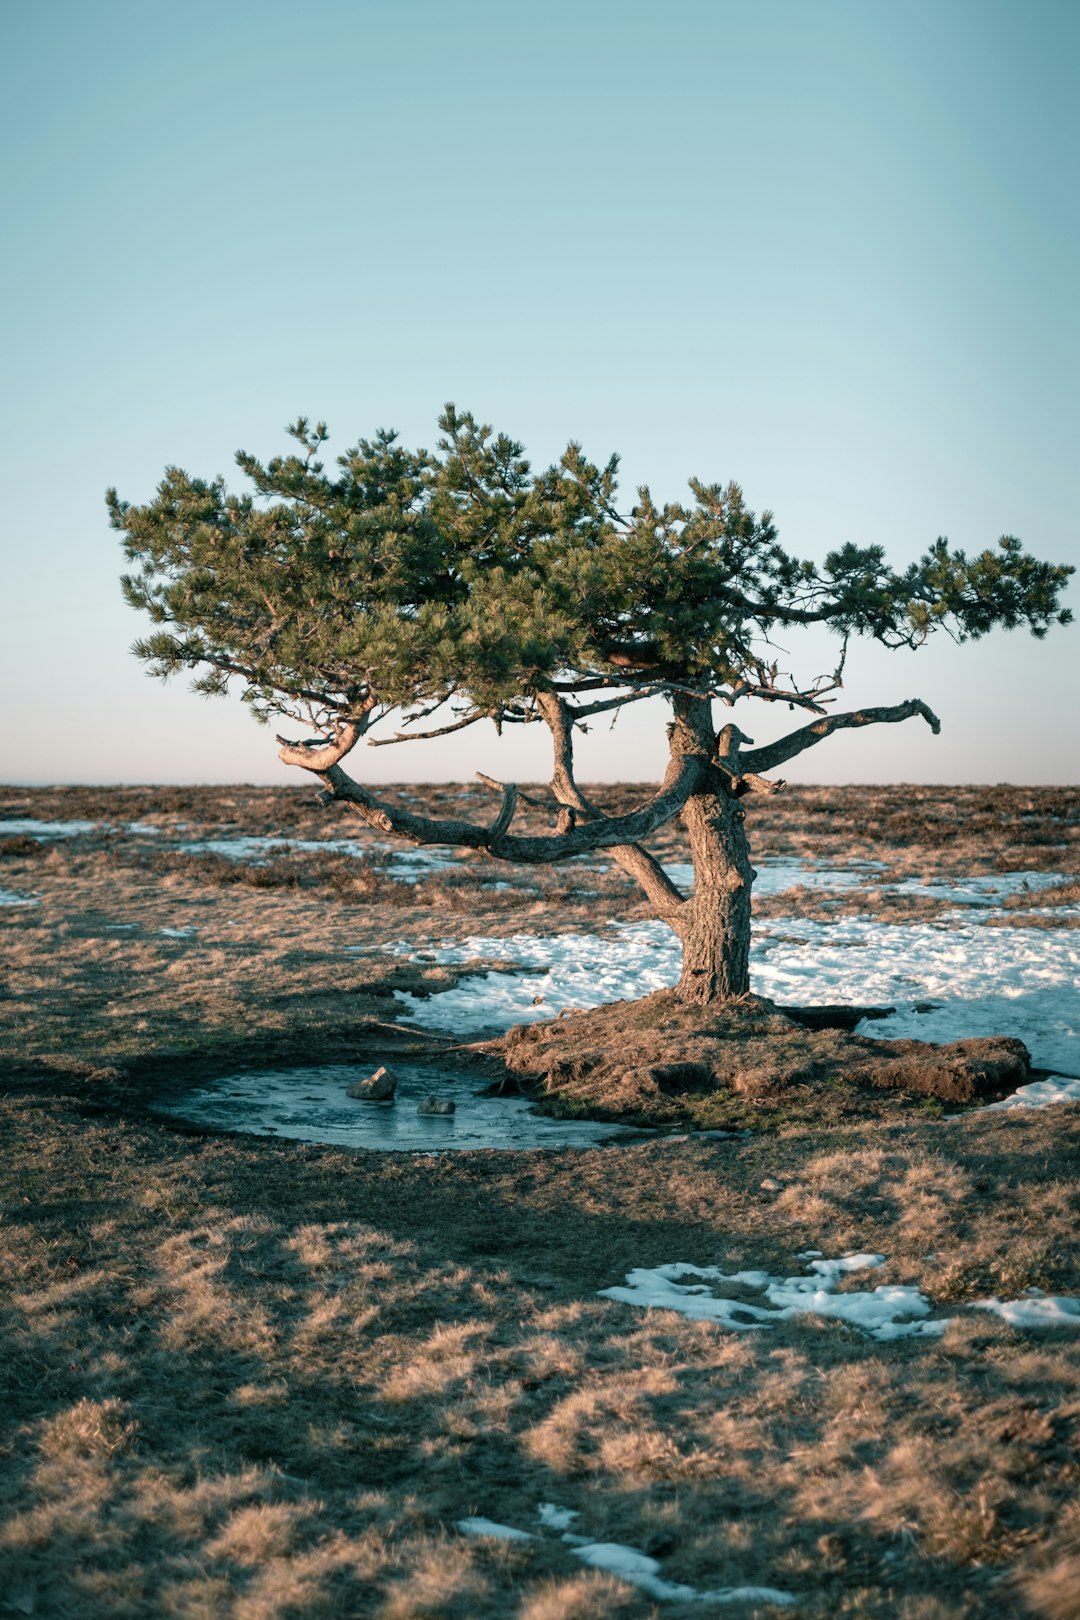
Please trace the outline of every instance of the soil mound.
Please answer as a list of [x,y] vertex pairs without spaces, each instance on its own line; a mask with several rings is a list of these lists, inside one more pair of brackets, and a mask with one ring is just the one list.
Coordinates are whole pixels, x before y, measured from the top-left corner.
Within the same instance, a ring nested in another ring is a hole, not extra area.
[[[616,1002],[593,1010],[563,1014],[555,1021],[512,1028],[499,1045],[507,1068],[540,1094],[540,1106],[555,1113],[588,1113],[600,1118],[645,1120],[670,1119],[712,1120],[715,1104],[738,1101],[774,1108],[797,1097],[806,1106],[814,1093],[835,1103],[839,1092],[890,1090],[959,1105],[995,1099],[1015,1089],[1030,1077],[1030,1055],[1022,1042],[1010,1038],[968,1039],[940,1046],[911,1040],[888,1042],[854,1034],[853,1008],[785,1010],[758,996],[710,1009],[683,1005],[670,990],[631,1002]],[[856,1013],[881,1016],[884,1008],[855,1009]]]

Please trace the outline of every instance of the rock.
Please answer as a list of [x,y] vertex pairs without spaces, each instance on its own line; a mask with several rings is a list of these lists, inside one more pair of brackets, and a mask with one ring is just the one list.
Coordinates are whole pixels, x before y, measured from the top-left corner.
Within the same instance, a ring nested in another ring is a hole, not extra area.
[[422,1099],[417,1108],[417,1115],[423,1115],[442,1116],[455,1114],[456,1105],[453,1099],[444,1097],[429,1096]]
[[778,1192],[783,1190],[783,1183],[775,1179],[767,1177],[762,1180],[759,1185],[761,1190],[769,1192]]
[[388,1101],[394,1098],[398,1083],[396,1075],[389,1069],[383,1066],[376,1070],[370,1077],[361,1080],[347,1088],[346,1095],[350,1098],[367,1101]]

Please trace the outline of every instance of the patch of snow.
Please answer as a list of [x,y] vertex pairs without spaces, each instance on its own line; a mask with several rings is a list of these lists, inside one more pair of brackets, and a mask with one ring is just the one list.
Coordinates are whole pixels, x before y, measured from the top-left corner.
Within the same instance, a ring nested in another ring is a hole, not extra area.
[[792,1606],[796,1600],[792,1594],[770,1587],[742,1586],[703,1591],[688,1585],[664,1580],[659,1575],[660,1565],[658,1561],[632,1547],[615,1543],[579,1543],[573,1547],[574,1554],[588,1565],[605,1571],[637,1587],[659,1601],[705,1602],[720,1603],[744,1601],[757,1601],[782,1606]]
[[0,820],[0,837],[27,836],[41,838],[68,838],[89,834],[96,830],[97,823],[77,820],[67,821],[45,821],[29,818]]
[[190,926],[183,928],[178,928],[162,927],[157,930],[158,934],[164,936],[177,939],[190,937],[196,934],[199,930],[194,926]]
[[1045,1296],[1003,1301],[997,1298],[974,1302],[974,1308],[995,1313],[1012,1326],[1031,1328],[1064,1327],[1080,1329],[1080,1298],[1065,1296]]
[[[925,1321],[933,1308],[927,1298],[915,1287],[895,1285],[837,1294],[834,1290],[841,1277],[851,1271],[878,1268],[885,1258],[875,1254],[849,1254],[836,1259],[814,1259],[805,1275],[778,1279],[762,1271],[749,1270],[726,1274],[715,1267],[699,1267],[683,1262],[633,1270],[626,1274],[626,1286],[600,1290],[599,1295],[640,1307],[672,1310],[693,1319],[713,1321],[732,1331],[751,1331],[805,1314],[835,1318],[861,1329],[877,1340],[941,1334],[949,1320]],[[764,1292],[773,1309],[748,1303],[713,1290],[716,1283],[734,1284]],[[688,1276],[702,1281],[684,1283]]]
[[1061,1103],[1080,1102],[1080,1078],[1059,1076],[1052,1076],[1020,1086],[1017,1091],[1000,1101],[987,1105],[979,1111],[995,1111],[1037,1108]]
[[210,853],[229,860],[259,862],[272,853],[302,852],[343,854],[358,859],[367,859],[373,854],[391,853],[393,858],[385,868],[389,876],[413,883],[428,872],[444,870],[459,864],[453,855],[401,844],[396,841],[339,839],[307,840],[276,836],[254,836],[238,835],[224,838],[205,839],[184,843],[178,846],[185,853]]
[[[792,1594],[771,1587],[743,1586],[704,1591],[685,1584],[667,1581],[661,1578],[659,1561],[631,1546],[610,1542],[595,1542],[568,1532],[560,1538],[583,1563],[612,1575],[644,1591],[659,1601],[710,1601],[716,1603],[752,1601],[788,1606],[796,1602]],[[509,1541],[531,1541],[537,1539],[534,1534],[481,1516],[473,1516],[456,1521],[456,1528],[463,1534]],[[558,1529],[580,1515],[552,1504],[541,1504],[537,1516],[546,1528]]]
[[[804,918],[772,919],[772,930],[755,934],[751,957],[752,989],[783,1004],[871,1003],[899,1005],[896,1014],[858,1029],[877,1038],[945,1042],[972,1036],[1003,1034],[1024,1039],[1037,1066],[1066,1073],[1075,1068],[1080,1030],[1080,940],[1073,932],[1017,927],[986,929],[974,921],[894,925],[861,915],[821,921]],[[527,971],[478,975],[427,999],[397,992],[413,1021],[433,1029],[505,1028],[553,1016],[565,1008],[585,1008],[674,986],[679,974],[680,944],[666,923],[615,923],[591,934],[480,936],[436,943],[427,958],[450,965],[481,957],[514,955]],[[382,946],[390,955],[417,959],[413,943],[399,940]],[[937,1004],[928,1012],[917,1013],[914,1006],[932,998]]]
[[126,824],[126,830],[130,833],[142,836],[161,836],[162,828],[151,823],[136,821]]
[[499,1523],[483,1517],[468,1517],[456,1522],[456,1529],[465,1534],[508,1540],[517,1540],[528,1541],[536,1539],[532,1533]]
[[17,894],[13,891],[0,889],[0,907],[11,907],[36,906],[39,902],[36,898]]
[[[772,897],[797,887],[819,891],[836,892],[865,886],[874,869],[880,867],[881,862],[851,863],[851,867],[860,866],[860,870],[812,867],[797,859],[760,860],[755,868],[757,875],[754,884],[754,894],[759,897]],[[694,869],[692,863],[665,863],[664,870],[674,883],[685,891],[692,889],[694,882]]]
[[567,1530],[572,1522],[581,1516],[578,1512],[567,1508],[563,1508],[551,1503],[542,1503],[538,1505],[537,1516],[539,1522],[547,1528],[561,1531]]
[[1030,892],[1035,897],[1040,890],[1059,885],[1068,880],[1060,874],[1028,870],[984,876],[972,876],[959,881],[935,878],[926,883],[916,878],[909,878],[884,886],[886,892],[923,897],[966,904],[986,904],[1005,897]]

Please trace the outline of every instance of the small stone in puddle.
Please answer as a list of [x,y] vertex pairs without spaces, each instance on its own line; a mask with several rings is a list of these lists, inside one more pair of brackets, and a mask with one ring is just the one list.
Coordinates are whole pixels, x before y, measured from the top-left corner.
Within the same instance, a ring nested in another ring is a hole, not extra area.
[[417,1115],[452,1115],[456,1110],[456,1105],[453,1099],[441,1097],[430,1096],[422,1099],[417,1108]]
[[398,1083],[396,1075],[387,1067],[380,1067],[370,1077],[361,1080],[347,1088],[346,1096],[357,1100],[385,1101],[394,1099]]

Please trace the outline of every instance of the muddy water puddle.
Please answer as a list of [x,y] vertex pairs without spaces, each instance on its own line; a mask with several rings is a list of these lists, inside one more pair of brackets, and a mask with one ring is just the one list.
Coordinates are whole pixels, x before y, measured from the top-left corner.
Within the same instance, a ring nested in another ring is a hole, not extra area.
[[[346,1088],[370,1074],[373,1066],[331,1065],[229,1075],[156,1106],[153,1111],[213,1129],[373,1150],[430,1153],[491,1149],[515,1151],[595,1147],[602,1144],[646,1139],[652,1133],[601,1122],[554,1120],[533,1113],[528,1098],[479,1095],[477,1077],[448,1074],[436,1066],[393,1063],[399,1086],[393,1102],[365,1102],[346,1097]],[[451,1098],[456,1111],[449,1115],[420,1115],[416,1109],[425,1098]]]

